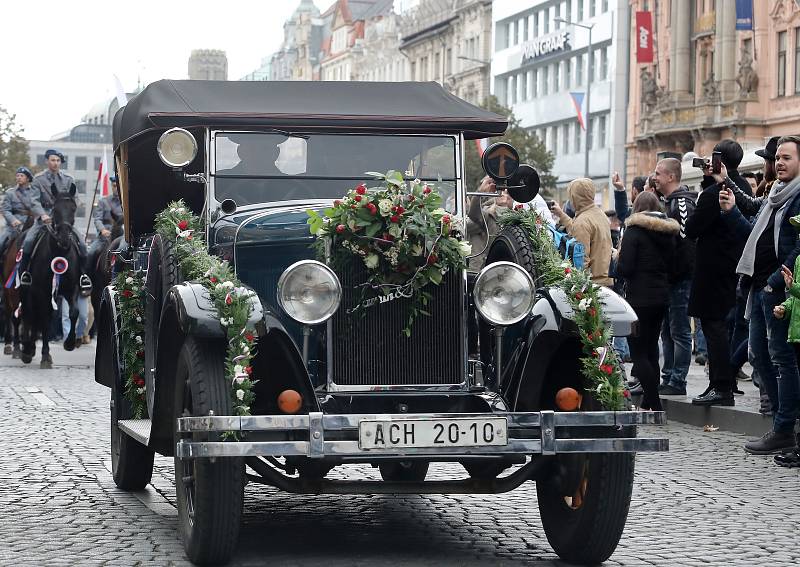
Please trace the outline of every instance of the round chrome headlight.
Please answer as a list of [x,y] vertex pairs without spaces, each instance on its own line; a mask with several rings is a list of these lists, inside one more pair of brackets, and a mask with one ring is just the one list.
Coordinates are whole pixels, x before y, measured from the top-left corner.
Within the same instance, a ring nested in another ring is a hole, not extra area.
[[493,263],[485,267],[479,274],[475,282],[474,291],[474,300],[476,308],[482,317],[494,325],[503,326],[511,325],[520,321],[528,315],[533,307],[535,290],[533,280],[530,274],[520,266],[512,262],[502,261]]
[[161,135],[157,144],[157,151],[159,156],[163,163],[172,168],[180,168],[184,167],[193,161],[197,153],[198,149],[197,143],[193,135],[189,132],[181,128],[172,128]]
[[329,267],[320,262],[312,260],[302,260],[290,266],[283,272],[278,281],[277,288],[278,301],[283,310],[293,319],[303,324],[310,325],[322,323],[332,316],[338,308],[341,300],[341,285],[337,276]]

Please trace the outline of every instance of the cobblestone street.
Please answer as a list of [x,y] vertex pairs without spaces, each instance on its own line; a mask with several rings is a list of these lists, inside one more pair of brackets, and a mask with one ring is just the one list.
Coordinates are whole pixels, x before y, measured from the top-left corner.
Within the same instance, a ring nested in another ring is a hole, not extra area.
[[[29,367],[5,355],[0,361],[0,406],[4,433],[0,461],[0,507],[0,565],[186,565],[176,531],[171,459],[158,458],[152,487],[136,495],[116,490],[110,475],[108,390],[93,381],[93,345],[69,354],[53,348],[54,370],[38,370],[38,356]],[[245,515],[239,550],[232,564],[239,565],[559,565],[541,529],[533,483],[498,496],[302,496],[285,494],[262,486],[249,485],[246,492]],[[800,472],[774,467],[771,457],[750,456],[741,451],[745,436],[719,431],[705,434],[701,428],[672,423],[666,428],[644,430],[651,437],[664,430],[670,438],[671,452],[638,455],[633,503],[624,537],[608,565],[798,565],[797,530],[800,523]],[[377,470],[350,466],[334,472],[354,479],[366,474],[377,478]],[[452,465],[434,467],[433,475],[446,474]]]

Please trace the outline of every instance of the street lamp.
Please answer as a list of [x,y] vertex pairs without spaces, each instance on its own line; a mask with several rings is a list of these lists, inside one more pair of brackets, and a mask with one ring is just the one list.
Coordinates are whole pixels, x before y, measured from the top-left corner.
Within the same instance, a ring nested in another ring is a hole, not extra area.
[[591,87],[593,76],[592,35],[592,30],[594,24],[585,25],[585,24],[574,23],[564,18],[556,17],[553,21],[575,26],[588,30],[587,63],[586,111],[585,138],[584,167],[584,176],[589,178],[589,142],[591,138],[590,99]]

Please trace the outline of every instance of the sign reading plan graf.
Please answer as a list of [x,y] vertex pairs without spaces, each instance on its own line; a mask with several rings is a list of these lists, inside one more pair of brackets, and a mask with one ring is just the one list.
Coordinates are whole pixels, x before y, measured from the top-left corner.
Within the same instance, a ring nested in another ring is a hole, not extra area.
[[552,53],[570,50],[569,35],[567,31],[562,30],[533,40],[522,45],[522,63],[545,56]]

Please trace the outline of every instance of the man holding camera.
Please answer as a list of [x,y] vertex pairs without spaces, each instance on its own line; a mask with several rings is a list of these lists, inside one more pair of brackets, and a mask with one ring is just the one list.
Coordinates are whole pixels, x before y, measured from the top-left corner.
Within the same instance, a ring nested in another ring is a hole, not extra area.
[[689,294],[695,261],[695,240],[686,234],[686,225],[695,208],[696,194],[680,184],[682,171],[680,161],[674,158],[668,158],[658,161],[653,178],[657,191],[665,197],[666,215],[680,224],[678,244],[676,248],[676,267],[670,289],[670,299],[662,329],[662,340],[664,360],[662,371],[662,384],[658,391],[663,395],[686,395],[686,379],[691,362],[692,345],[690,319],[688,313]]
[[[721,190],[719,200],[725,221],[746,243],[736,271],[750,279],[748,299],[750,348],[753,354],[753,364],[768,393],[774,409],[773,428],[759,439],[746,443],[744,449],[751,454],[774,454],[795,446],[794,425],[800,411],[800,377],[794,349],[788,342],[788,320],[775,318],[772,311],[786,299],[785,284],[781,269],[782,265],[793,266],[800,252],[800,241],[790,219],[800,213],[800,136],[784,136],[778,142],[775,167],[777,179],[753,223],[748,222],[736,206],[736,200],[732,192]],[[724,178],[726,172],[724,166],[719,176]]]
[[[711,161],[699,158],[703,171],[702,191],[698,198],[696,206],[686,225],[686,237],[696,238],[695,268],[689,300],[689,314],[700,319],[707,343],[709,366],[709,385],[705,392],[691,401],[695,405],[734,405],[733,388],[735,384],[735,374],[731,362],[729,318],[736,304],[737,265],[744,243],[720,216],[719,191],[729,191],[728,184],[736,183],[744,191],[750,191],[749,185],[739,174],[737,169],[743,157],[743,151],[740,145],[732,139],[726,139],[716,144]],[[723,168],[728,175],[722,174]]]

